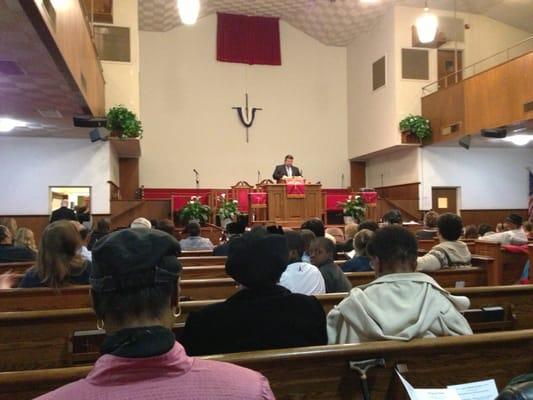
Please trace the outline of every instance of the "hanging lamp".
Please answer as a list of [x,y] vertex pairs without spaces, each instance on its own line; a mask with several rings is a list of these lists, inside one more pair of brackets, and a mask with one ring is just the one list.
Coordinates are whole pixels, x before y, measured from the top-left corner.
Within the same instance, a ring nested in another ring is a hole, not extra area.
[[417,18],[415,25],[417,30],[419,41],[422,43],[430,43],[434,41],[437,33],[438,23],[438,18],[434,14],[430,13],[427,4],[427,0],[425,2],[424,13]]
[[182,23],[186,25],[191,25],[195,24],[198,18],[200,9],[200,0],[177,0],[178,10],[180,17]]

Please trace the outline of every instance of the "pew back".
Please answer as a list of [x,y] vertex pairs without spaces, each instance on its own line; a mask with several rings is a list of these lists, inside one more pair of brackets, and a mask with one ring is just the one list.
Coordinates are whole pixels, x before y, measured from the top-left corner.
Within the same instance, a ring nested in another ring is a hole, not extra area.
[[[0,312],[0,371],[61,367],[72,364],[71,345],[70,339],[74,332],[95,329],[96,325],[96,318],[92,310],[88,308],[77,309],[13,312]],[[452,294],[464,295],[470,297],[472,308],[480,308],[484,306],[497,306],[512,307],[516,320],[516,327],[520,329],[533,329],[533,305],[531,301],[533,293],[533,285],[521,285],[519,286],[505,287],[449,289]],[[317,296],[327,313],[348,294],[340,293]],[[221,300],[212,301],[190,302],[181,303],[182,314],[176,322],[184,322],[189,312]]]
[[[383,400],[388,399],[403,400],[408,398],[395,375],[395,368],[401,369],[403,374],[414,387],[441,388],[450,385],[494,378],[500,391],[514,376],[533,369],[533,330],[492,333],[469,336],[428,339],[416,339],[408,343],[393,341],[363,343],[359,345],[333,345],[229,354],[204,357],[211,360],[229,362],[259,371],[268,378],[272,389],[278,399],[310,398],[317,399],[361,399],[361,382],[358,374],[350,367],[350,363],[368,360],[381,360],[383,364],[368,370],[367,380],[372,400]],[[91,366],[43,370],[0,373],[0,400],[9,399],[25,400],[86,376]]]

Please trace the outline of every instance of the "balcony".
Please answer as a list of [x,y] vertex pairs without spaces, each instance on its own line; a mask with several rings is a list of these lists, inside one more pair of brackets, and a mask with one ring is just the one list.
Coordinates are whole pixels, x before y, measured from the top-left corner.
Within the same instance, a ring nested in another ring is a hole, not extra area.
[[[433,131],[432,143],[436,143],[458,139],[466,135],[478,134],[483,129],[491,129],[516,124],[533,119],[533,37],[529,37],[523,41],[499,53],[445,77],[423,88],[424,92],[435,91],[422,97],[422,115],[430,121]],[[491,60],[495,60],[503,56],[507,59],[503,62],[492,66],[480,72],[476,72],[484,65],[489,65]],[[470,77],[447,86],[450,76],[460,76],[459,74]],[[518,49],[522,53],[511,58],[512,51]]]

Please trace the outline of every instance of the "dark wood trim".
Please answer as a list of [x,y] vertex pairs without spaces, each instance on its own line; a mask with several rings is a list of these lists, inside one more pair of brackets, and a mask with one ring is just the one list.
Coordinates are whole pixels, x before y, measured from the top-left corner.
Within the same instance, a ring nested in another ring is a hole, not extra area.
[[393,188],[404,187],[414,185],[420,185],[420,182],[412,182],[414,183],[410,183],[394,185],[376,187],[373,189],[386,189]]

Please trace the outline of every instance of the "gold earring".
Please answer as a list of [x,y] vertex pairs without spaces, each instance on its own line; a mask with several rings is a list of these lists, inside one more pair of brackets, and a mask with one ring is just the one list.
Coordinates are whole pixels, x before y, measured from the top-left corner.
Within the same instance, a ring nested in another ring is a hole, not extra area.
[[176,313],[175,311],[173,314],[174,318],[178,318],[181,314],[181,307],[178,303],[177,308],[178,312]]
[[99,331],[103,331],[104,329],[104,321],[99,319],[97,319],[97,321],[96,326]]

